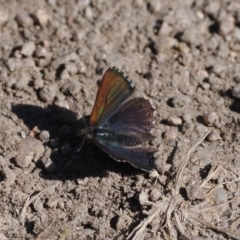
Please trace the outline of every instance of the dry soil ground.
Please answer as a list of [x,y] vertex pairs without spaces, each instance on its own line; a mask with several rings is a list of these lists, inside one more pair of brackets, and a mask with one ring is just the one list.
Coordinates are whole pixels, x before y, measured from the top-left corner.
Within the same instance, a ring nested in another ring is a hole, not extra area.
[[[37,1],[27,0],[0,0],[0,137],[0,239],[128,239],[236,239],[240,239],[240,145],[240,2],[236,0],[150,0],[146,1],[58,0]],[[115,66],[124,71],[136,85],[136,96],[149,97],[156,108],[154,133],[156,137],[150,144],[158,149],[155,171],[149,174],[136,169],[128,164],[114,161],[95,146],[85,142],[79,154],[77,150],[81,141],[77,135],[77,129],[83,126],[82,121],[75,121],[75,116],[68,108],[65,92],[68,87],[79,102],[80,109],[85,116],[91,113],[101,76],[109,66]],[[206,138],[198,139],[208,130],[212,131]],[[199,139],[199,143],[188,153]]]

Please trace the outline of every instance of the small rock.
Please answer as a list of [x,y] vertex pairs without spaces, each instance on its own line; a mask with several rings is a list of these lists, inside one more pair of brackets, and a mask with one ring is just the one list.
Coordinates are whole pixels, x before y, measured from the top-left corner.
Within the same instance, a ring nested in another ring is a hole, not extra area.
[[28,167],[31,163],[35,155],[34,151],[30,151],[28,152],[23,152],[17,155],[15,159],[16,165],[22,168],[24,168]]
[[36,79],[35,81],[34,79],[33,88],[36,90],[43,88],[44,84],[43,80],[41,79]]
[[240,168],[240,156],[236,156],[234,160],[233,159],[233,164],[235,168]]
[[192,45],[196,45],[200,44],[201,36],[195,26],[191,25],[190,26],[186,28],[182,36],[182,41],[188,44]]
[[158,189],[154,189],[150,191],[149,198],[152,202],[157,202],[155,201],[159,200],[159,198],[160,198],[162,194],[161,193]]
[[39,58],[46,58],[49,54],[48,50],[44,47],[40,46],[37,46],[37,47],[34,53],[34,57]]
[[108,209],[101,209],[99,212],[99,217],[103,217],[108,215],[109,213]]
[[207,139],[211,142],[219,140],[221,140],[221,137],[218,131],[217,130],[213,130],[207,137]]
[[58,147],[59,145],[59,139],[57,138],[53,139],[51,139],[50,142],[51,146],[54,147]]
[[240,41],[240,29],[237,27],[234,28],[233,36],[236,40]]
[[18,70],[20,71],[15,71],[9,76],[12,78],[16,78],[16,80],[12,87],[15,89],[20,90],[21,90],[26,88],[31,78],[30,73],[29,75],[29,71],[28,71]]
[[65,69],[61,72],[60,77],[60,79],[63,80],[70,80],[70,76],[67,70]]
[[235,23],[233,22],[235,22],[234,18],[230,15],[227,16],[220,20],[220,29],[219,29],[221,34],[224,36],[226,36],[230,34],[234,29],[235,27]]
[[36,47],[34,42],[30,41],[22,45],[21,54],[24,56],[28,57],[32,56],[34,51],[35,51]]
[[67,62],[69,63],[65,64],[65,67],[67,71],[70,75],[75,75],[76,74],[78,70],[76,64],[72,62]]
[[46,204],[47,207],[50,208],[55,208],[57,206],[58,200],[55,198],[49,198]]
[[224,188],[220,187],[218,188],[217,188],[211,192],[211,197],[213,201],[214,199],[215,204],[217,205],[222,203],[226,203],[228,199],[228,195],[226,190]]
[[69,126],[65,124],[65,125],[62,126],[59,132],[59,136],[61,137],[65,137],[73,133],[72,132],[72,131]]
[[71,147],[69,143],[64,144],[61,148],[61,154],[64,156],[71,152],[72,148],[71,150]]
[[232,90],[232,94],[235,98],[240,99],[240,84],[237,84]]
[[149,177],[149,178],[154,179],[159,178],[159,173],[155,170],[154,170],[150,172]]
[[158,179],[162,185],[166,185],[167,181],[168,181],[168,177],[164,175],[160,175]]
[[170,100],[170,104],[174,107],[176,108],[181,107],[186,107],[188,104],[189,103],[192,101],[191,98],[185,95],[178,94],[177,96],[171,99]]
[[8,13],[6,11],[0,10],[0,25],[4,25],[8,20]]
[[69,38],[70,34],[67,28],[63,26],[60,26],[55,33],[55,35],[60,41],[65,39]]
[[45,157],[41,159],[41,162],[43,166],[46,171],[46,172],[51,173],[55,172],[57,168],[54,162],[52,162],[52,161],[49,157]]
[[49,102],[53,100],[56,94],[56,90],[55,86],[51,85],[51,86],[46,85],[40,90],[39,95],[40,99],[44,102]]
[[120,215],[120,216],[117,222],[116,226],[116,230],[118,231],[122,231],[127,228],[128,228],[128,227],[132,221],[131,217],[127,215]]
[[35,63],[33,59],[29,58],[22,59],[10,58],[9,58],[7,62],[8,68],[9,66],[10,71],[12,71],[24,68],[33,68],[35,67]]
[[176,139],[178,136],[178,130],[176,129],[169,129],[171,130],[167,130],[164,134],[164,138],[167,140],[171,140],[169,141],[173,140],[177,140]]
[[24,13],[18,14],[15,18],[15,19],[18,25],[22,27],[27,27],[33,24],[33,22],[29,15],[27,13],[23,12]]
[[192,117],[190,113],[185,113],[182,117],[182,118],[185,123],[189,123],[189,125],[192,121]]
[[200,188],[201,180],[200,178],[195,178],[193,179],[189,182],[189,183],[186,188],[187,195],[190,200],[203,199],[204,199],[204,198],[206,194],[206,190],[202,188]]
[[203,120],[204,124],[208,126],[212,126],[218,124],[219,122],[219,117],[217,113],[215,112],[211,112],[213,113],[204,114],[203,116]]
[[43,9],[40,9],[36,10],[33,14],[34,19],[43,27],[47,24],[50,19],[50,15],[44,10]]
[[141,206],[142,205],[146,205],[146,204],[148,201],[148,194],[146,192],[142,191],[141,191],[138,196],[138,200]]
[[181,41],[178,45],[178,50],[179,48],[180,53],[184,54],[188,54],[190,51],[190,49],[186,43],[182,42]]
[[64,210],[65,208],[65,203],[63,201],[59,201],[57,204],[57,206],[60,210]]
[[167,119],[168,124],[174,126],[181,125],[182,123],[182,122],[181,118],[177,117],[169,117],[171,118]]
[[26,133],[23,131],[20,132],[22,138],[25,139],[26,139]]
[[225,59],[226,58],[229,56],[230,51],[227,43],[223,43],[219,46],[218,53],[217,51],[218,56]]
[[211,14],[216,15],[218,12],[221,6],[219,1],[213,0],[214,1],[209,1],[208,5],[206,6],[205,11],[209,14]]
[[44,130],[39,134],[40,141],[41,140],[43,142],[48,142],[49,140],[50,135],[48,131]]
[[9,168],[7,167],[3,167],[0,173],[0,174],[3,179],[5,183],[5,185],[9,186],[13,184],[16,178],[16,176],[14,172]]

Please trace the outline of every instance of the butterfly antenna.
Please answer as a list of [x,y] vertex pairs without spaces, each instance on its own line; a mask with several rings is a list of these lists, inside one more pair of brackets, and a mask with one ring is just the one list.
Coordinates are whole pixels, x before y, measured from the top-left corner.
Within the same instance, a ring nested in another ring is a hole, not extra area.
[[80,146],[76,152],[78,153],[78,151],[79,153],[84,143],[86,138],[86,134],[85,134],[82,142]]
[[[84,123],[87,128],[87,125],[83,115],[81,111],[80,110],[79,105],[78,107],[78,102],[74,97],[72,93],[71,93],[69,89],[65,90],[67,91],[68,98],[69,96],[70,98],[71,99],[73,104],[74,104],[74,110],[77,110],[81,116]],[[84,139],[85,141],[85,136]]]

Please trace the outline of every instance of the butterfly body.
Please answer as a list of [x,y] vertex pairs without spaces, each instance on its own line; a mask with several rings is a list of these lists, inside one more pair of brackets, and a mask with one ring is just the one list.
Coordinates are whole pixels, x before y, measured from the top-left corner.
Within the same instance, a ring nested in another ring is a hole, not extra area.
[[153,126],[153,108],[149,101],[141,97],[125,101],[131,95],[134,90],[134,86],[128,77],[122,72],[113,66],[106,71],[101,82],[92,112],[90,116],[90,126],[84,128],[79,131],[80,135],[84,135],[93,142],[101,149],[117,161],[127,161],[135,167],[147,171],[151,171],[155,165],[155,159],[154,154],[157,150],[153,148],[145,148],[141,146],[144,142],[154,139],[150,132]]

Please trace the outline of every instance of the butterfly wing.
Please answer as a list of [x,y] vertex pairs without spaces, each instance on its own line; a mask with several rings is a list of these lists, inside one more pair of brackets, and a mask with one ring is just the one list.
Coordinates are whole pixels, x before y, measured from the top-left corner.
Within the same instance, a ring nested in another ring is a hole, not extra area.
[[156,150],[152,148],[137,147],[137,145],[141,144],[146,141],[152,139],[153,137],[150,132],[153,125],[153,110],[154,110],[149,101],[143,98],[136,98],[124,103],[123,103],[113,115],[108,119],[103,122],[98,128],[94,130],[93,135],[93,140],[102,150],[113,158],[118,161],[127,161],[135,167],[143,170],[149,172],[154,168],[155,164],[155,160],[154,153]]
[[153,148],[133,147],[126,147],[119,145],[113,145],[108,143],[110,142],[106,141],[102,141],[100,142],[96,142],[100,149],[117,161],[126,161],[128,162],[135,167],[144,171],[145,171],[149,172],[153,170],[155,166],[155,162],[156,158],[155,158],[154,154],[157,150]]
[[96,98],[95,102],[90,118],[90,126],[95,126],[100,124],[114,114],[119,106],[133,93],[134,87],[130,79],[122,72],[118,69],[114,67],[107,69],[104,75],[100,84]]
[[153,115],[154,109],[151,104],[147,99],[141,98],[136,98],[122,104],[120,107],[117,112],[104,122],[107,127],[108,125],[107,129],[112,131],[119,132],[123,131],[140,132],[144,132],[149,133],[153,126]]

